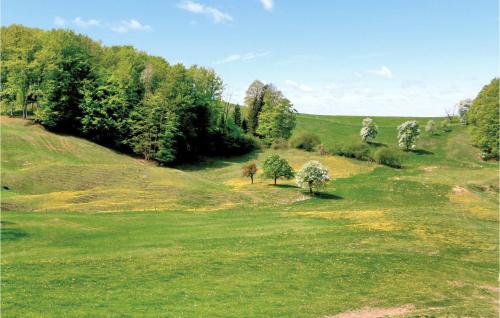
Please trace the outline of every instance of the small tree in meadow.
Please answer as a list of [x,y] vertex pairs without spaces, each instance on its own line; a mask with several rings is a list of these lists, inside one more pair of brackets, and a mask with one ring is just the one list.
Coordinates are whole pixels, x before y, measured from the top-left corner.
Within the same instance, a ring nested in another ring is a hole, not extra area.
[[274,184],[276,184],[278,178],[290,179],[294,177],[294,173],[292,168],[289,164],[287,160],[282,158],[278,155],[270,155],[265,161],[263,167],[263,175],[267,178],[274,179]]
[[468,123],[467,117],[467,113],[470,108],[472,105],[472,100],[470,99],[463,99],[465,100],[461,100],[457,105],[457,108],[460,119],[460,122],[465,125],[469,124]]
[[251,184],[253,184],[254,179],[254,175],[256,174],[258,169],[257,168],[256,164],[253,162],[252,163],[248,163],[243,166],[242,169],[242,176],[251,178]]
[[425,127],[425,131],[431,135],[434,135],[436,131],[436,125],[434,121],[435,120],[429,120],[426,125]]
[[328,174],[328,170],[322,164],[317,161],[308,161],[299,171],[296,176],[296,182],[299,187],[305,187],[309,188],[310,194],[313,194],[313,188],[317,189],[325,185],[329,181],[331,180]]
[[399,147],[405,150],[415,149],[415,142],[420,135],[420,129],[418,123],[415,121],[408,121],[403,123],[397,127],[398,133],[398,143]]
[[373,121],[371,118],[365,118],[363,121],[363,126],[360,132],[360,135],[363,141],[369,143],[375,140],[376,137],[378,133],[378,127]]

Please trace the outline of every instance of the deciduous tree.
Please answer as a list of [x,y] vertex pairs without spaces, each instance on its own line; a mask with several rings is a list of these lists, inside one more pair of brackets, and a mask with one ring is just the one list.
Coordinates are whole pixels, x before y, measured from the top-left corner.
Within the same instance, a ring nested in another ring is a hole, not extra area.
[[253,185],[254,180],[254,176],[257,172],[258,169],[257,168],[256,164],[252,162],[252,163],[245,164],[242,168],[242,176],[251,178],[251,182]]
[[278,178],[290,179],[294,177],[294,173],[292,168],[289,164],[287,160],[282,158],[277,154],[269,156],[264,162],[263,169],[263,176],[274,180],[274,184],[276,184]]
[[378,127],[373,121],[371,118],[365,118],[363,121],[363,127],[361,128],[360,135],[363,141],[368,143],[374,141],[378,133]]
[[310,194],[313,194],[313,189],[318,189],[324,186],[327,182],[331,180],[328,174],[328,170],[322,164],[317,161],[308,161],[299,171],[296,176],[296,182],[299,187],[308,187]]
[[403,123],[397,127],[398,133],[398,143],[399,147],[405,150],[415,149],[415,142],[420,135],[420,131],[418,123],[415,121],[408,121]]

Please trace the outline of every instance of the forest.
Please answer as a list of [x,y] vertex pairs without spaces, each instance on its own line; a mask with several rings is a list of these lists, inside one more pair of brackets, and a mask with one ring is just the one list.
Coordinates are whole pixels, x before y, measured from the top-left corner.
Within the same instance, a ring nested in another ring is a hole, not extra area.
[[85,36],[69,30],[56,29],[48,31],[16,25],[1,28],[3,50],[2,59],[1,105],[3,113],[24,118],[31,118],[51,131],[79,136],[126,153],[130,153],[164,164],[173,164],[193,161],[202,157],[213,156],[240,155],[249,152],[261,143],[268,144],[279,138],[288,139],[295,124],[295,111],[290,101],[273,85],[255,81],[249,87],[246,100],[248,112],[245,117],[240,106],[231,104],[223,99],[224,85],[222,80],[213,70],[195,65],[190,67],[179,64],[171,64],[161,57],[148,55],[129,46],[106,46]]

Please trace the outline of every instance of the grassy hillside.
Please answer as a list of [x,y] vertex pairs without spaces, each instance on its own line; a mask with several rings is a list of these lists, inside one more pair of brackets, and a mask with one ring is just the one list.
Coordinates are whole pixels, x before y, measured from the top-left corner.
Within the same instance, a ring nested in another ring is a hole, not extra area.
[[[479,161],[477,150],[469,145],[467,128],[456,124],[449,133],[440,132],[434,137],[424,135],[418,142],[418,152],[405,154],[405,168],[397,170],[370,163],[291,150],[276,151],[298,168],[309,159],[316,159],[328,166],[334,181],[319,195],[312,198],[289,181],[273,186],[270,180],[258,179],[254,185],[240,175],[241,164],[254,159],[259,164],[274,150],[267,150],[237,158],[212,160],[203,164],[184,166],[174,169],[157,167],[74,137],[56,135],[22,121],[2,117],[2,313],[7,317],[51,316],[56,317],[103,316],[228,317],[323,317],[366,307],[408,307],[408,316],[452,316],[497,317],[498,281],[498,164]],[[362,117],[300,115],[296,132],[309,131],[316,133],[327,146],[348,141],[358,141]],[[379,141],[390,146],[396,144],[396,126],[406,118],[373,118],[381,128]],[[106,211],[128,211],[121,213],[92,213]],[[423,126],[427,119],[418,119]]]

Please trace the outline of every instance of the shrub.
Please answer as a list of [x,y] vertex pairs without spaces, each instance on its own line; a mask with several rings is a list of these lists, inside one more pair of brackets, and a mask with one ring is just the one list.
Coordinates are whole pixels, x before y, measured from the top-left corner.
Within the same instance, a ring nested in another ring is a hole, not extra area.
[[365,144],[345,144],[343,145],[337,145],[330,150],[330,153],[334,155],[343,156],[349,158],[354,158],[360,160],[365,160],[363,161],[371,160],[371,156],[370,147]]
[[379,149],[375,152],[373,157],[376,162],[380,164],[395,168],[401,168],[402,166],[402,157],[398,150],[383,147]]
[[258,148],[259,144],[258,140],[252,136],[232,134],[215,133],[211,136],[212,138],[211,149],[210,154],[217,155],[231,156],[234,155],[241,155],[249,152],[257,148]]
[[328,152],[326,148],[322,143],[320,146],[319,144],[318,148],[317,146],[319,154],[322,156],[328,155]]
[[314,134],[310,133],[301,133],[293,138],[290,143],[293,148],[302,149],[306,151],[312,151],[320,144],[320,140],[319,137]]
[[282,138],[279,138],[275,139],[271,146],[271,148],[275,150],[286,149],[288,148],[288,143],[286,139]]
[[446,132],[450,132],[451,130],[451,128],[449,126],[450,121],[447,119],[443,119],[445,120],[441,121],[440,125],[443,131]]

